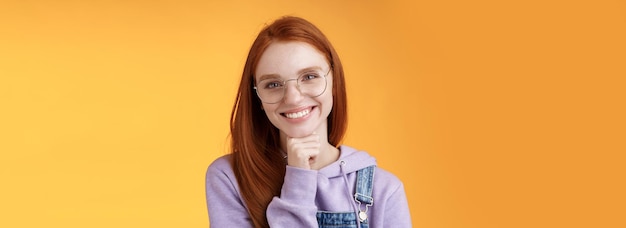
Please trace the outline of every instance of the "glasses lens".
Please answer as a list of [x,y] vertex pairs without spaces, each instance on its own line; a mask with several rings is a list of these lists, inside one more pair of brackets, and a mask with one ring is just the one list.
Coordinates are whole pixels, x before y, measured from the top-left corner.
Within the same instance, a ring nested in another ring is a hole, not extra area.
[[283,82],[276,79],[267,79],[259,82],[259,83],[256,90],[259,97],[263,102],[270,103],[275,103],[280,101],[281,100],[284,93],[284,89]]
[[316,74],[308,74],[301,76],[298,80],[298,85],[301,93],[311,97],[316,97],[321,95],[325,91],[326,87],[326,77]]

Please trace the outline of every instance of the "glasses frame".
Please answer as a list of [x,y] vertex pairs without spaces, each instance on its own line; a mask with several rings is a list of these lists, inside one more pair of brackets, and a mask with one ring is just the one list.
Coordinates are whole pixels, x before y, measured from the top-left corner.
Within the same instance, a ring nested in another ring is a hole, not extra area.
[[[259,91],[256,85],[253,85],[253,87],[257,96],[261,101],[261,102],[269,104],[275,104],[280,102],[284,99],[287,87],[287,82],[296,80],[296,87],[301,94],[305,95],[300,89],[298,81],[301,77],[306,76],[307,75],[303,75],[295,78],[290,79],[282,80],[281,84],[283,87],[283,93],[282,98],[275,102],[267,102],[262,99],[259,93]],[[325,84],[324,89],[321,93],[315,96],[308,96],[312,98],[318,97],[325,93],[326,89],[327,91],[328,83],[327,76],[329,75],[332,70],[332,67],[329,67],[329,69],[325,75],[323,75]]]

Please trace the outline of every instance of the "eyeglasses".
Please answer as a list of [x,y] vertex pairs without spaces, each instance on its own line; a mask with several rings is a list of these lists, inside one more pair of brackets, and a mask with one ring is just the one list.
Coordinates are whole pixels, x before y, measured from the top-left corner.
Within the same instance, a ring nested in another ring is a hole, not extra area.
[[254,88],[258,96],[262,102],[272,104],[280,102],[284,97],[288,81],[296,81],[296,87],[301,94],[311,97],[317,97],[323,94],[327,87],[327,80],[326,78],[332,68],[330,68],[326,74],[322,75],[317,71],[308,72],[294,79],[282,80],[275,78],[265,79],[258,82]]

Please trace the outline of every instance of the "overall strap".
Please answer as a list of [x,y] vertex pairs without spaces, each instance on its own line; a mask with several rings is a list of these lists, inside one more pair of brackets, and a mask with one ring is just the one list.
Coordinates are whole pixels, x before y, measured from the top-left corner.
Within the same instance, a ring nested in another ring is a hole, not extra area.
[[[357,171],[356,192],[354,196],[355,201],[358,203],[359,210],[358,217],[361,222],[367,221],[367,216],[366,211],[367,213],[369,207],[373,205],[372,191],[373,187],[373,182],[375,166],[371,166],[364,168]],[[364,204],[365,208],[366,209],[362,210],[362,206]]]

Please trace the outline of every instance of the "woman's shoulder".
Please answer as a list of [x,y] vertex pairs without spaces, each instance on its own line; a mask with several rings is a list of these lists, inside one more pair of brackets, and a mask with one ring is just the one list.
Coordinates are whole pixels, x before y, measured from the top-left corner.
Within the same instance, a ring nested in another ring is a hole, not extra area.
[[228,191],[234,191],[239,192],[236,179],[231,163],[232,155],[225,155],[218,158],[211,163],[208,168],[206,174],[206,179],[207,189],[212,189],[213,192],[217,188],[225,188],[232,189]]
[[403,182],[394,174],[387,170],[383,168],[376,166],[374,174],[374,185],[375,185],[374,189],[381,193],[385,192],[385,195],[389,194],[393,194],[399,190],[404,188]]
[[233,171],[231,163],[231,159],[232,159],[230,154],[226,155],[224,155],[218,158],[211,163],[208,168],[207,173],[208,174],[215,174],[222,173],[227,175],[228,177],[232,172],[233,174]]
[[402,182],[396,175],[385,169],[380,167],[376,166],[374,174],[374,178],[375,180],[384,181],[385,183],[397,185],[398,184],[402,184]]
[[369,166],[375,166],[374,177],[374,182],[377,186],[381,185],[394,188],[397,188],[402,185],[402,181],[394,174],[382,167],[378,166],[376,159],[372,155],[367,152],[363,150],[356,149],[347,145],[342,145],[341,148],[342,153],[341,155],[342,159],[350,160],[356,163],[356,167],[363,168]]

